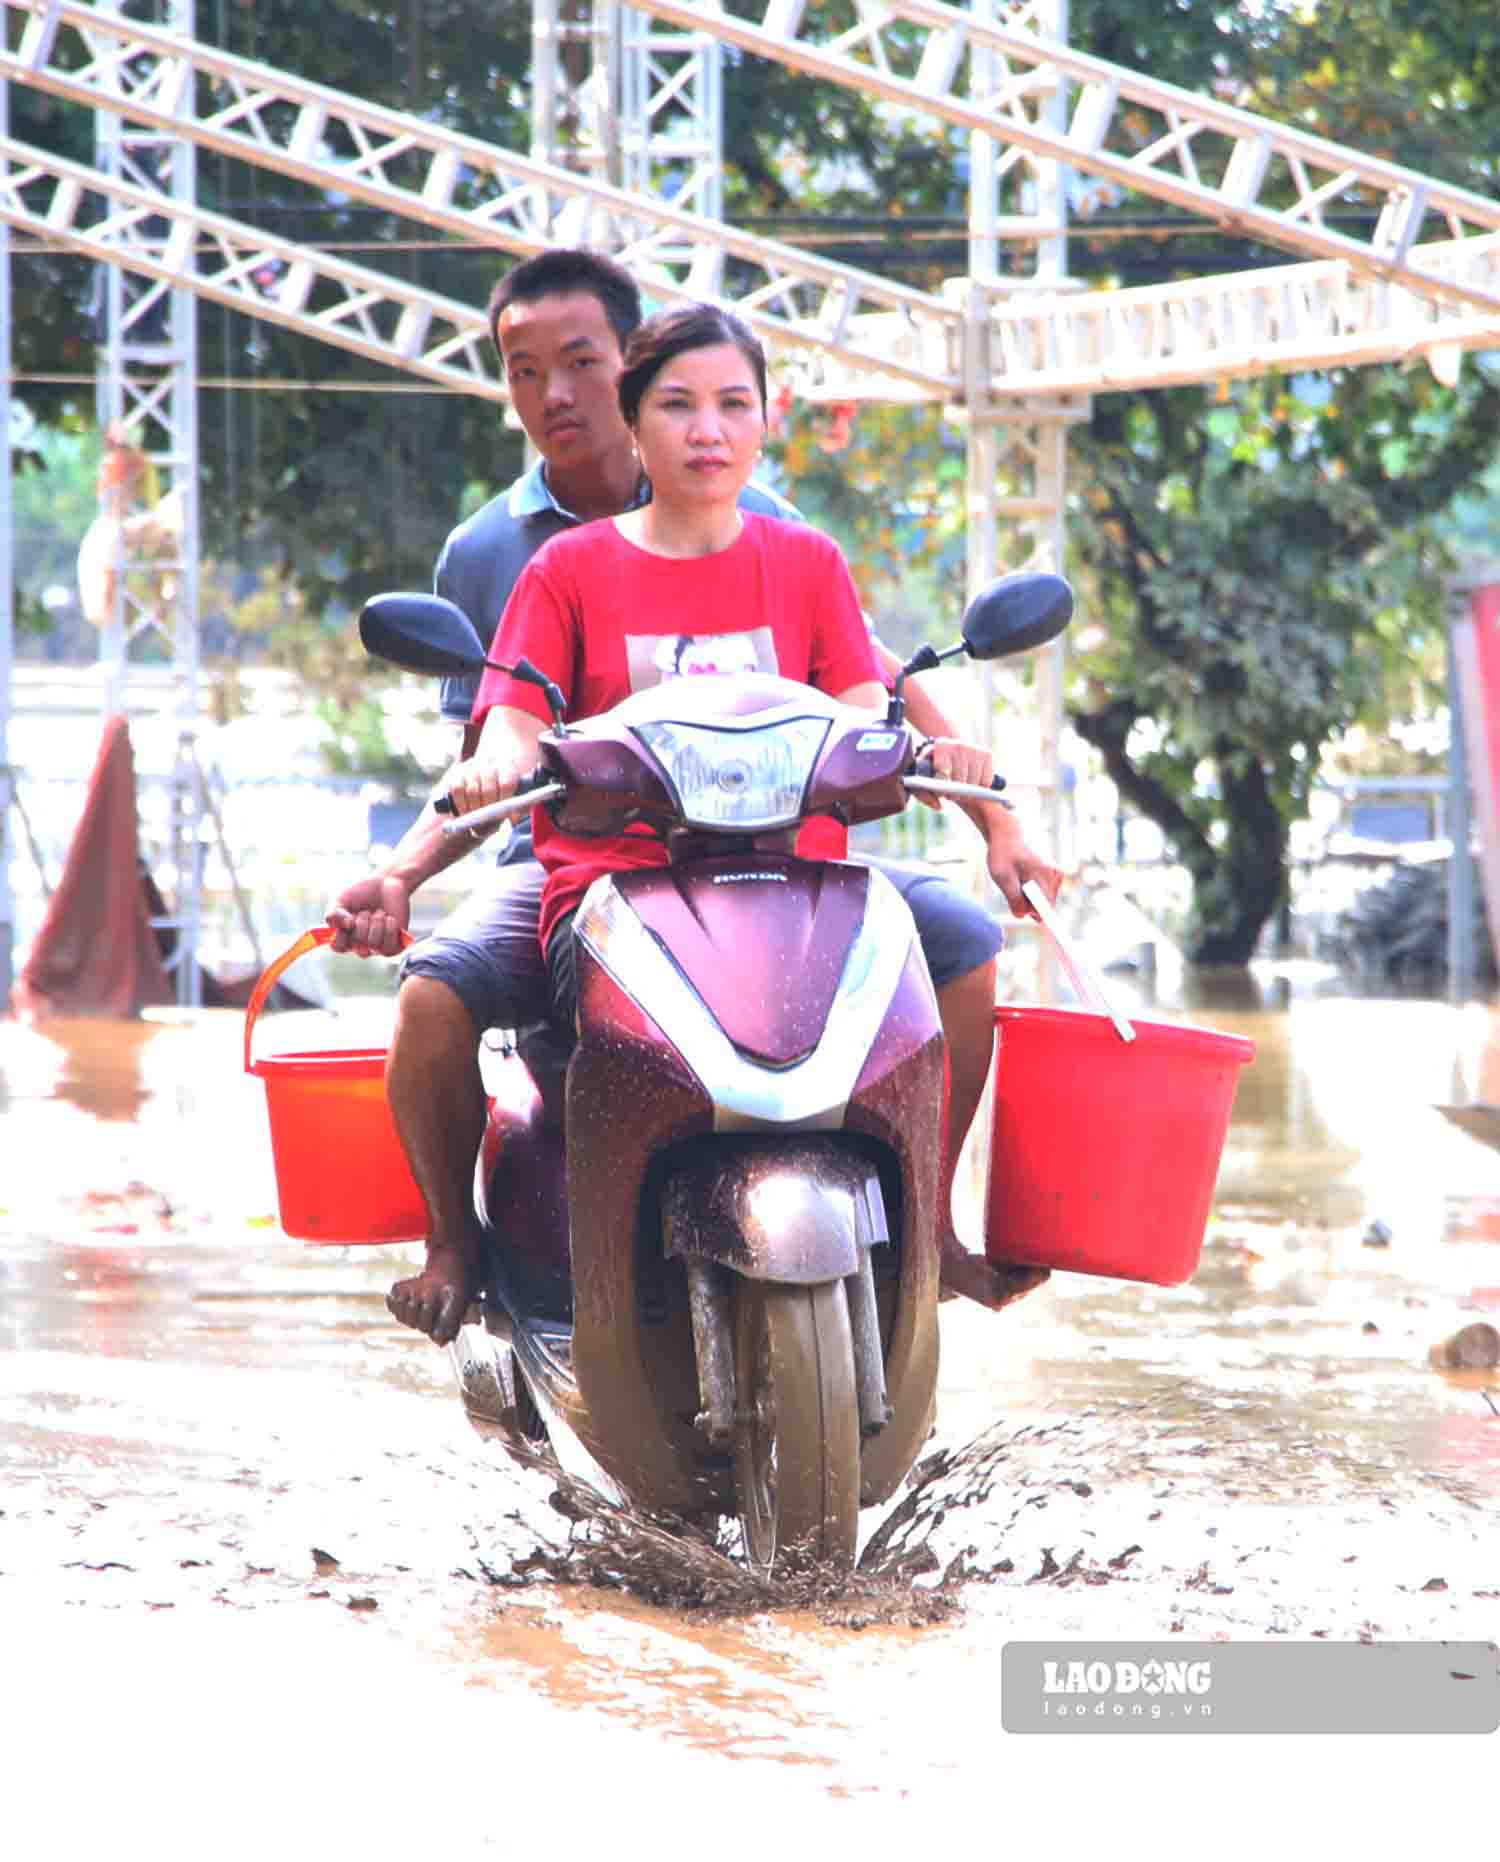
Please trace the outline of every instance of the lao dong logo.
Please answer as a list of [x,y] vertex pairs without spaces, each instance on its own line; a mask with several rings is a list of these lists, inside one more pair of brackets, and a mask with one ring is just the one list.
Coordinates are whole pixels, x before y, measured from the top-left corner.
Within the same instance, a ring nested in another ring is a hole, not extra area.
[[1046,1660],[1041,1664],[1045,1713],[1059,1717],[1119,1717],[1212,1716],[1212,1704],[1204,1699],[1213,1685],[1211,1660],[1151,1660],[1140,1663],[1128,1660]]

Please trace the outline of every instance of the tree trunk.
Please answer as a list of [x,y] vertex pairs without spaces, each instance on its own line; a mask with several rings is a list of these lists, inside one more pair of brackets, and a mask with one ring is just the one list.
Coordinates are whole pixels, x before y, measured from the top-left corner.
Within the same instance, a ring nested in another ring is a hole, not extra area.
[[1282,904],[1286,891],[1287,831],[1259,761],[1246,755],[1221,754],[1218,759],[1226,840],[1217,853],[1214,876],[1207,888],[1195,884],[1194,917],[1198,930],[1189,958],[1194,964],[1246,965],[1254,954],[1261,932]]
[[1242,966],[1250,961],[1264,926],[1281,905],[1286,889],[1287,832],[1259,761],[1221,745],[1217,760],[1222,796],[1221,818],[1227,831],[1222,846],[1216,846],[1170,790],[1134,766],[1124,746],[1136,715],[1127,701],[1119,701],[1097,713],[1071,713],[1070,720],[1081,737],[1101,753],[1107,773],[1125,800],[1160,827],[1193,882],[1189,961],[1195,964]]

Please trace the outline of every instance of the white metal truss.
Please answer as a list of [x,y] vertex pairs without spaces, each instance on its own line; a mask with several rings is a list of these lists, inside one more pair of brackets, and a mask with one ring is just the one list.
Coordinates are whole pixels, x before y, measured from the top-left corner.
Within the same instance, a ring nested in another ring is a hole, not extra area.
[[[970,132],[969,221],[965,364],[967,510],[965,516],[967,588],[971,595],[989,583],[1001,567],[1003,533],[1009,546],[1007,567],[1062,571],[1066,480],[1066,423],[1086,412],[1087,398],[1066,409],[1054,397],[1029,419],[1018,401],[995,396],[995,310],[1014,297],[1002,288],[1002,265],[1018,247],[1056,294],[1068,295],[1066,174],[1060,164],[976,129]],[[1064,840],[1059,772],[1064,711],[1064,647],[1058,639],[1037,658],[1036,711],[1042,802],[1048,844],[1061,851]],[[1069,0],[1032,0],[1031,23],[1054,39],[1066,40]],[[982,47],[970,56],[969,86],[977,97],[989,96],[995,81],[995,55]],[[1036,100],[1039,121],[1061,123],[1067,100],[1060,82]],[[992,669],[986,668],[986,714],[995,729],[997,711]],[[980,21],[993,18],[998,0],[973,0],[973,12]],[[1038,973],[1047,1000],[1057,981],[1046,956]],[[1027,232],[1008,242],[1002,229],[1030,223]]]
[[[1500,314],[1500,290],[1489,275],[1470,276],[1461,263],[1446,271],[1427,265],[1418,242],[1433,229],[1449,242],[1500,229],[1499,202],[1087,55],[1037,33],[932,0],[851,0],[857,23],[845,32],[829,31],[826,8],[795,0],[736,0],[733,13],[719,0],[634,0],[657,18],[708,31],[758,56],[944,119],[1092,174],[1124,191],[1163,199],[1243,236],[1310,257],[1343,259],[1359,270],[1455,304]],[[1334,209],[1374,205],[1377,223],[1368,238],[1342,232],[1331,221]],[[994,73],[976,97],[961,85],[964,63],[983,52]],[[1063,82],[1073,97],[1066,126],[1053,126],[1045,107]],[[1023,21],[1036,16],[1032,5],[1013,10]],[[1017,236],[1037,230],[1018,224]]]
[[[483,311],[201,209],[194,203],[166,199],[11,138],[0,139],[0,156],[8,166],[0,179],[0,218],[38,238],[170,285],[180,284],[204,297],[449,387],[498,399],[504,394],[488,357],[489,339]],[[151,234],[152,222],[167,222],[167,238]]]
[[[661,295],[709,296],[732,261],[736,300],[785,364],[796,357],[799,391],[826,399],[965,399],[964,306],[754,237],[542,161],[528,160],[211,48],[182,42],[69,0],[1,0],[5,14],[26,16],[17,49],[0,52],[0,74],[82,104],[180,131],[202,146],[524,257],[563,237],[606,245]],[[1058,294],[1046,273],[996,299],[986,362],[991,395],[1022,399],[1026,418],[1050,395],[1123,389],[1264,371],[1405,358],[1437,347],[1493,346],[1500,338],[1500,314],[1453,303],[1428,289],[1430,279],[1500,302],[1500,234],[1412,247],[1405,283],[1367,281],[1342,260],[1113,292]],[[261,247],[285,259],[278,241],[198,212],[204,238],[225,247],[207,274],[247,308],[430,378],[492,394],[483,322],[466,309],[300,247],[273,298],[243,284],[235,267]],[[995,212],[990,230],[994,238],[1047,236],[1041,216]],[[343,300],[309,325],[315,283]],[[867,67],[846,56],[837,81],[863,85]],[[63,204],[58,236],[73,239],[82,215]],[[48,155],[22,150],[39,173],[63,171]],[[694,14],[702,29],[718,32],[725,16]],[[977,34],[983,20],[954,15]],[[764,31],[757,49],[776,53]]]
[[618,28],[612,9],[596,7],[592,0],[532,0],[532,156],[540,162],[585,174],[616,187],[621,182],[619,93]]
[[[552,165],[528,159],[215,49],[178,40],[68,0],[2,0],[5,15],[24,15],[25,27],[15,51],[0,51],[0,74],[86,106],[187,135],[198,145],[319,188],[372,204],[463,239],[530,256],[563,239],[605,246],[657,295],[711,298],[732,265],[734,304],[778,354],[821,354],[849,373],[876,371],[893,398],[953,399],[960,391],[961,316],[941,298],[772,242]],[[304,303],[293,284],[277,295],[298,312]],[[303,247],[304,263],[328,274],[328,261]],[[861,333],[878,317],[879,349],[874,351]],[[426,370],[393,349],[386,357],[394,366]],[[59,168],[48,156],[26,150],[37,169]],[[81,216],[64,214],[69,239]],[[233,225],[204,215],[204,225]]]
[[[717,224],[723,220],[721,44],[709,35],[664,24],[632,7],[596,4],[596,0],[533,0],[532,157],[539,162],[580,173]],[[716,267],[700,263],[694,228],[686,227],[680,247],[659,247],[656,259],[674,270],[693,269],[700,296],[718,295]],[[558,237],[569,238],[567,220],[580,203],[565,203]]]
[[[172,217],[154,211],[136,220],[136,239],[163,267],[154,280],[109,264],[99,268],[97,409],[101,433],[128,444],[148,475],[149,497],[158,511],[173,513],[166,523],[133,521],[124,487],[102,488],[102,516],[114,525],[116,564],[109,614],[100,617],[106,711],[123,711],[126,674],[134,646],[152,638],[166,642],[173,668],[174,755],[159,846],[170,877],[170,906],[154,925],[173,934],[167,961],[180,1005],[202,1002],[198,960],[202,853],[199,836],[204,801],[195,746],[199,705],[197,501],[197,321],[193,294],[166,263]],[[102,111],[96,118],[96,146],[101,172],[138,190],[155,205],[191,206],[196,196],[196,151],[191,141],[169,126],[153,127]],[[103,0],[110,11],[122,13],[127,3],[175,38],[192,40],[195,0]]]
[[[1437,300],[1336,262],[1302,263],[1176,284],[1064,295],[1038,291],[993,304],[990,361],[996,391],[1015,395],[1099,393],[1259,375],[1275,370],[1308,370],[1437,357],[1444,351],[1500,347],[1500,314],[1457,312]],[[1500,236],[1484,235],[1472,240],[1422,248],[1424,267],[1430,274],[1450,265],[1500,293]]]
[[[710,222],[722,223],[724,215],[723,168],[722,45],[707,33],[673,28],[630,6],[613,9],[620,31],[620,115],[623,128],[620,184],[638,195],[665,200]],[[676,265],[691,265],[693,253],[686,246],[671,258]],[[705,272],[705,286],[717,295],[720,279]]]

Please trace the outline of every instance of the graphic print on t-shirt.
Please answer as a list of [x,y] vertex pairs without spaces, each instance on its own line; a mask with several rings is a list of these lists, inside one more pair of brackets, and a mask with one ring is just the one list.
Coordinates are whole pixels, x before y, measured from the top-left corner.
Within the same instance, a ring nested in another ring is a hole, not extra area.
[[700,674],[779,673],[772,630],[767,626],[743,633],[626,635],[625,643],[630,692],[646,689],[674,677]]

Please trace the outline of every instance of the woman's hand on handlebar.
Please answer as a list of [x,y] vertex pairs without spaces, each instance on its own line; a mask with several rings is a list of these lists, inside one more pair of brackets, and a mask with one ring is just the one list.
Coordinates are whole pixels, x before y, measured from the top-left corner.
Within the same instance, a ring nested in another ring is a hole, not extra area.
[[516,793],[523,772],[498,765],[492,758],[481,755],[457,764],[450,773],[447,786],[447,795],[455,814],[461,816],[481,807],[510,798]]

